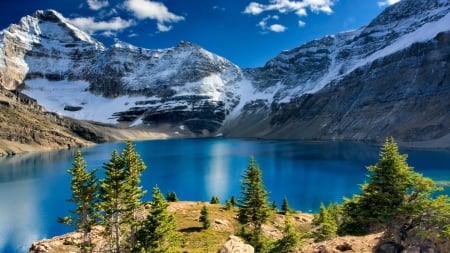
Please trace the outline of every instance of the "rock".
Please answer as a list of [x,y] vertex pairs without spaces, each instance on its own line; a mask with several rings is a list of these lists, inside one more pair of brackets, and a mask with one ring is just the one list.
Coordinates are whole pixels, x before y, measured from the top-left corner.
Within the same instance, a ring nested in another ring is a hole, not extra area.
[[242,239],[236,236],[231,235],[226,242],[218,252],[219,253],[252,253],[254,252],[254,248],[250,245],[245,243]]
[[394,242],[385,242],[376,247],[376,248],[374,252],[377,253],[399,253],[403,250],[403,246]]
[[321,245],[318,249],[317,253],[329,253],[329,252],[326,247],[327,246]]
[[417,246],[413,246],[409,247],[406,251],[406,253],[422,253],[421,248]]
[[348,242],[344,242],[343,244],[336,246],[336,249],[342,252],[344,251],[351,250],[352,250],[352,247]]

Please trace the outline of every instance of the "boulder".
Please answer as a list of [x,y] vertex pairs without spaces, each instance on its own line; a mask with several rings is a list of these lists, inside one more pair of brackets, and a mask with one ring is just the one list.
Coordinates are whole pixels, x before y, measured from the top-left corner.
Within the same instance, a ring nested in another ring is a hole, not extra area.
[[254,248],[250,245],[245,243],[244,240],[236,236],[231,235],[226,242],[218,252],[219,253],[254,253]]

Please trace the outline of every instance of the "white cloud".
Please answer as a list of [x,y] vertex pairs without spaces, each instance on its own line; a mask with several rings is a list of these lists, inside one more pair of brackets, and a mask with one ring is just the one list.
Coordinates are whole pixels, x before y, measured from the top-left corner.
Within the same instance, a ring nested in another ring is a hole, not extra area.
[[87,0],[88,5],[90,9],[94,10],[98,10],[102,8],[106,7],[110,4],[109,3],[107,0],[103,1],[99,0]]
[[256,25],[258,26],[264,31],[280,32],[284,32],[288,28],[280,24],[276,24],[268,25],[268,22],[271,20],[279,20],[279,16],[277,15],[272,15],[274,16],[269,15],[265,17]]
[[[337,0],[303,0],[299,1],[291,0],[270,0],[268,5],[255,2],[251,2],[251,3],[247,5],[243,13],[253,15],[258,15],[264,12],[273,11],[281,13],[288,13],[293,12],[300,17],[304,17],[308,15],[307,11],[308,9],[312,12],[317,13],[324,13],[329,14],[333,13],[332,7]],[[277,24],[267,27],[267,20],[269,20],[265,18],[257,24],[264,29],[267,29],[276,32],[282,32],[287,29],[285,26]],[[299,21],[299,26],[302,27],[306,25],[303,21]],[[389,1],[396,1],[394,0],[386,0]]]
[[307,16],[307,14],[306,9],[302,8],[300,10],[299,8],[296,12],[297,15],[302,17],[303,16]]
[[159,31],[164,32],[171,30],[172,26],[165,24],[168,23],[175,23],[181,21],[185,19],[183,16],[179,16],[169,11],[167,7],[162,3],[149,0],[127,0],[125,3],[126,8],[132,12],[138,19],[151,19],[157,21],[157,27]]
[[279,24],[272,24],[274,25],[270,25],[269,29],[274,32],[283,32],[288,28],[284,26]]
[[78,17],[80,18],[75,18],[70,20],[71,22],[84,31],[91,34],[96,32],[99,31],[106,31],[102,34],[106,34],[110,35],[112,33],[107,33],[109,32],[122,30],[131,26],[134,23],[130,20],[124,20],[119,17],[114,18],[109,21],[97,21],[92,17]]
[[257,15],[265,11],[265,6],[261,4],[253,2],[252,2],[245,8],[244,13],[255,15]]
[[211,8],[214,10],[225,12],[226,10],[226,8],[221,6],[216,5]]
[[255,2],[252,2],[245,8],[244,13],[253,15],[257,15],[263,12],[268,11],[277,11],[281,13],[295,12],[299,16],[306,16],[306,9],[309,9],[314,12],[323,12],[328,14],[332,13],[333,0],[304,0],[300,1],[284,0],[270,0],[270,4],[266,5]]
[[400,1],[401,0],[385,0],[387,1],[382,1],[378,2],[379,7],[383,7],[392,5]]
[[109,31],[105,31],[101,33],[102,36],[107,37],[115,37],[116,35],[116,33],[112,31],[108,30]]
[[300,20],[298,21],[298,25],[299,27],[303,27],[307,24],[303,21]]
[[167,32],[171,30],[172,28],[172,26],[168,25],[170,26],[165,25],[161,23],[157,23],[157,27],[160,32]]

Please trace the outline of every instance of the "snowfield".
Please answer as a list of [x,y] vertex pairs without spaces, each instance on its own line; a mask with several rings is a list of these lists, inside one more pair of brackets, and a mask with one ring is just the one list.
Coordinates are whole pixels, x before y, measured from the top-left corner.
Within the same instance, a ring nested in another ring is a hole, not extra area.
[[[118,123],[112,113],[125,111],[132,107],[136,107],[135,103],[138,101],[146,100],[146,97],[137,97],[123,96],[112,99],[94,95],[88,91],[89,83],[82,81],[57,81],[51,82],[45,79],[33,79],[25,82],[26,88],[23,93],[37,100],[39,104],[46,108],[47,111],[54,112],[66,116],[81,120],[88,120],[106,123]],[[68,111],[63,109],[67,106],[82,107],[80,111]]]

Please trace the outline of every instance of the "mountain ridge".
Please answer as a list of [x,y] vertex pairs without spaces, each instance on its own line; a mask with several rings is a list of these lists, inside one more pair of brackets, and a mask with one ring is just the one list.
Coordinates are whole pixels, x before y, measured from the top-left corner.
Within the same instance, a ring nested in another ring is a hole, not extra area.
[[[379,141],[391,135],[404,142],[418,143],[450,138],[450,127],[448,107],[449,67],[450,2],[443,0],[404,0],[387,8],[369,24],[356,30],[328,36],[306,43],[296,48],[284,51],[261,67],[252,69],[241,69],[233,63],[190,42],[181,42],[172,48],[155,50],[136,47],[120,41],[108,48],[74,26],[60,14],[53,10],[37,11],[35,15],[22,18],[21,25],[13,25],[0,33],[0,83],[7,89],[17,89],[34,98],[48,110],[82,120],[95,120],[130,127],[142,126],[151,129],[169,125],[170,132],[180,136],[214,136],[326,140],[354,140]],[[436,101],[433,105],[427,104],[422,93],[428,93],[427,101]],[[415,80],[403,75],[401,71],[415,75]],[[42,31],[50,27],[50,32],[43,35]],[[423,116],[423,111],[435,116]],[[385,82],[393,83],[387,89]],[[388,101],[389,105],[383,104],[378,101]]]

